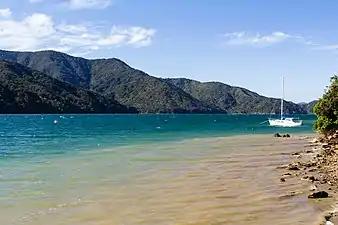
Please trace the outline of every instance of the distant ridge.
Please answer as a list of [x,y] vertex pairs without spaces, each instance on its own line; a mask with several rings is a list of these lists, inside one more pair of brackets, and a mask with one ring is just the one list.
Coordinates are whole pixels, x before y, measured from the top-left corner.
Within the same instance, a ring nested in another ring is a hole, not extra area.
[[[232,86],[218,82],[201,82],[184,78],[170,78],[165,80],[180,88],[202,102],[207,105],[214,105],[229,113],[253,113],[278,114],[280,111],[280,99],[265,97],[244,88]],[[285,113],[290,114],[303,114],[307,113],[306,109],[302,106],[289,101],[285,101],[284,108]]]
[[[253,113],[257,114],[262,113],[269,114],[278,112],[280,108],[279,99],[265,97],[244,88],[234,87],[218,82],[207,82],[203,83],[196,81],[183,78],[171,79],[162,79],[151,76],[140,70],[134,69],[121,60],[116,58],[104,59],[96,59],[90,60],[78,57],[74,57],[64,53],[53,51],[23,52],[6,51],[0,50],[0,59],[16,62],[60,81],[60,86],[70,84],[74,87],[80,88],[88,93],[95,93],[104,101],[112,101],[114,98],[114,104],[119,104],[132,112],[147,113]],[[310,105],[298,104],[290,102],[286,102],[285,107],[285,112],[291,114],[304,114],[309,112]]]
[[317,104],[318,100],[314,100],[312,101],[308,103],[301,102],[303,103],[299,103],[297,104],[304,108],[305,111],[310,114],[313,114],[313,109],[316,104]]

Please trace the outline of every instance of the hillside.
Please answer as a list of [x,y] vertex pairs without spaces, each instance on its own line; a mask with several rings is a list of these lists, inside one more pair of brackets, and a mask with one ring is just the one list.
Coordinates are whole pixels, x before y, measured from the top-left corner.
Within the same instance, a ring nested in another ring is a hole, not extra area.
[[[162,79],[151,76],[142,71],[133,68],[117,58],[88,60],[83,58],[75,57],[62,53],[53,51],[25,52],[0,51],[0,59],[4,59],[19,63],[35,70],[37,70],[59,80],[97,93],[110,99],[114,99],[123,105],[136,108],[140,113],[279,113],[280,107],[279,99],[263,97],[244,88],[234,87],[218,82],[211,82],[203,83],[196,81],[185,79]],[[285,102],[285,113],[306,113],[306,109],[302,106],[289,102]]]
[[60,81],[44,74],[26,67],[20,64],[0,60],[0,113],[129,113],[136,112],[135,109],[129,109],[111,99],[107,99],[98,94],[92,92]]
[[223,111],[216,108],[204,106],[202,103],[175,86],[160,79],[151,76],[139,70],[134,69],[118,59],[105,59],[89,60],[70,56],[66,54],[53,51],[29,52],[22,52],[0,51],[0,59],[4,59],[16,62],[37,70],[65,82],[81,87],[89,89],[98,93],[114,99],[127,106],[136,108],[142,113],[200,113],[221,112]]
[[117,59],[109,59],[103,60],[91,60],[91,73],[92,77],[90,85],[91,89],[108,96],[113,95],[117,101],[126,105],[135,107],[145,113],[172,113],[195,113],[222,112],[215,107],[208,107],[204,105],[199,101],[177,87],[158,78],[153,77],[139,70],[133,69],[123,62]]
[[299,105],[301,105],[306,112],[310,114],[313,114],[313,109],[316,104],[317,104],[318,100],[314,100],[308,103],[299,103]]
[[23,52],[7,51],[0,50],[0,59],[16,62],[28,67],[46,74],[65,82],[78,86],[89,88],[89,84],[91,79],[90,68],[90,62],[84,58],[74,57],[60,52],[50,51],[27,52]]
[[[206,82],[204,83],[193,80],[182,78],[176,78],[174,79],[165,79],[166,81],[171,83],[180,88],[205,104],[214,105],[229,113],[280,113],[280,99],[274,98],[270,98],[262,96],[256,93],[243,88],[230,86],[219,82]],[[292,102],[284,101],[284,112],[288,114],[302,114],[306,113],[303,107]]]

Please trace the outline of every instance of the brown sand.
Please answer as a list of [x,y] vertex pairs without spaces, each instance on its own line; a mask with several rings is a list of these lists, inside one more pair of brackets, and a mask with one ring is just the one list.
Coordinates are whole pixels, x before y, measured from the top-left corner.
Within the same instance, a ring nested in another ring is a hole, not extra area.
[[311,198],[313,202],[323,209],[328,208],[322,215],[322,218],[319,224],[325,224],[326,221],[330,221],[335,224],[338,224],[338,208],[337,201],[338,197],[337,193],[338,189],[338,162],[337,145],[338,133],[327,139],[308,137],[308,144],[301,150],[293,153],[295,158],[294,162],[288,165],[281,166],[278,168],[285,168],[290,175],[284,175],[280,182],[286,182],[285,176],[291,179],[300,179],[306,182],[311,182],[311,185],[309,189],[309,195],[323,191],[328,193],[328,198]]
[[[305,170],[303,165],[299,171],[291,171],[286,168],[292,162],[311,159],[312,155],[305,152],[315,146],[306,146],[313,137],[306,139],[300,136],[285,138],[274,138],[270,135],[249,135],[234,137],[197,139],[174,143],[162,143],[158,145],[144,145],[136,150],[136,146],[119,152],[121,158],[122,153],[133,155],[126,162],[134,172],[123,181],[118,182],[117,174],[112,172],[112,160],[117,157],[117,150],[97,152],[75,158],[61,158],[49,163],[55,165],[63,165],[51,168],[62,170],[64,176],[72,179],[65,183],[56,176],[50,176],[51,171],[45,171],[48,177],[41,177],[54,184],[61,184],[58,189],[51,185],[42,190],[44,194],[43,198],[24,198],[19,204],[1,208],[0,224],[14,224],[37,225],[41,224],[104,225],[112,224],[121,225],[231,225],[318,225],[327,211],[336,203],[334,190],[328,190],[328,183],[322,184],[318,181],[302,180],[302,175],[313,175],[321,179],[319,171],[308,172],[312,167]],[[329,192],[331,198],[319,199],[308,199],[308,195],[313,192],[308,189],[312,184],[320,185],[320,188]],[[300,160],[292,153],[302,150]],[[285,182],[279,180],[283,177]],[[292,174],[282,176],[286,173]]]

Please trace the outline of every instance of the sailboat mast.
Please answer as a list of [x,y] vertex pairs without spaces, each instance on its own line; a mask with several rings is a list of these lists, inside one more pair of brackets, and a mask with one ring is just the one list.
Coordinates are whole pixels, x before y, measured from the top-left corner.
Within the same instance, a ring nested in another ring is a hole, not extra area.
[[283,116],[283,107],[284,93],[284,77],[282,77],[282,89],[281,104],[281,120]]

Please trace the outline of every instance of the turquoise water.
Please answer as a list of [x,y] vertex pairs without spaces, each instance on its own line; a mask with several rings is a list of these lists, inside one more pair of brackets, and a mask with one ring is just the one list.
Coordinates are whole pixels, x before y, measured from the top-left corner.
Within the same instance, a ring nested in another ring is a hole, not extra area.
[[[215,137],[246,134],[260,134],[281,132],[282,133],[305,133],[312,132],[312,126],[315,119],[313,115],[300,116],[304,121],[304,126],[296,128],[281,128],[271,127],[266,123],[260,124],[266,120],[266,116],[262,115],[65,115],[61,116],[57,115],[28,115],[22,116],[2,115],[0,118],[0,160],[14,158],[27,158],[36,156],[66,154],[74,154],[79,151],[86,150],[100,149],[108,147],[125,145],[144,144],[161,141],[175,141],[193,138],[210,137]],[[57,120],[56,125],[53,120]]]
[[[175,224],[242,224],[270,224],[268,217],[282,215],[289,215],[284,224],[291,224],[290,218],[303,222],[314,212],[309,205],[293,210],[298,203],[288,199],[281,203],[276,196],[267,197],[261,194],[267,191],[282,194],[280,189],[275,167],[288,159],[277,154],[271,154],[271,146],[275,146],[273,151],[282,151],[285,146],[274,143],[277,139],[266,140],[254,135],[250,138],[237,135],[252,134],[272,134],[277,132],[295,134],[313,133],[312,127],[315,117],[310,115],[298,116],[305,121],[303,127],[291,128],[281,128],[271,127],[266,123],[261,123],[268,118],[263,115],[171,115],[0,115],[0,224],[119,224],[123,225],[140,224],[154,225]],[[275,207],[278,215],[264,212],[270,207]],[[259,174],[250,168],[250,163],[260,170]],[[293,149],[294,143],[286,143],[285,148]],[[233,139],[217,139],[228,136],[238,137]],[[242,215],[234,212],[243,210]],[[233,196],[228,198],[230,189]],[[282,216],[280,224],[284,225]],[[304,184],[294,184],[300,187]]]

